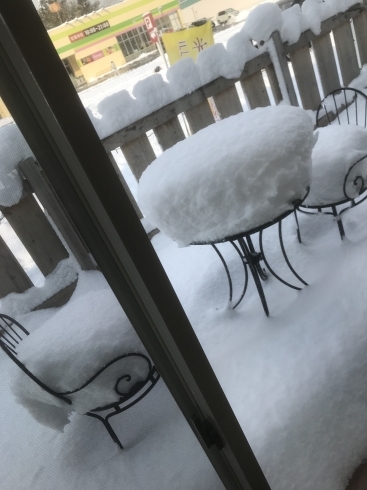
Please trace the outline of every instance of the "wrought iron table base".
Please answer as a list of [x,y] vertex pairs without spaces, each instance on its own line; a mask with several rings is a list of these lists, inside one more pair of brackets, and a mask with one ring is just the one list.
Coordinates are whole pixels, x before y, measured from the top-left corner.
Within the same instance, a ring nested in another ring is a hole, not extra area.
[[[240,258],[243,265],[245,276],[244,284],[242,292],[239,298],[232,308],[235,309],[242,301],[247,291],[249,274],[247,266],[249,268],[253,278],[265,313],[269,317],[269,310],[261,281],[267,280],[268,276],[266,271],[261,265],[261,261],[263,261],[269,272],[273,276],[279,281],[290,288],[297,290],[301,290],[303,288],[292,284],[279,276],[271,267],[265,255],[263,243],[263,230],[260,230],[259,237],[260,253],[255,250],[250,234],[227,240],[233,246]],[[308,285],[299,275],[294,269],[290,262],[285,250],[282,233],[282,221],[278,221],[278,231],[279,241],[283,257],[289,269],[292,273],[304,286]],[[233,284],[227,263],[218,248],[216,244],[212,243],[212,246],[218,255],[224,267],[227,276],[229,287],[229,300],[231,304],[233,300]]]

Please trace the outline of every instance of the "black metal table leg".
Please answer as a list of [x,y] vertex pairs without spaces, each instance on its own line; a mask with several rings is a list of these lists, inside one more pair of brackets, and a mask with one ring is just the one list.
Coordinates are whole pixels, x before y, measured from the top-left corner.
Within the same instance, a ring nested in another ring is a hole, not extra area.
[[293,289],[297,290],[301,290],[301,288],[293,285],[286,281],[277,274],[270,265],[268,261],[264,251],[263,240],[263,230],[262,232],[261,230],[259,239],[261,254],[262,252],[262,259],[263,259],[266,266],[271,274],[272,275],[279,281],[285,285]]
[[253,245],[252,241],[251,236],[246,236],[246,240],[248,245],[249,250],[253,258],[253,263],[257,270],[259,276],[263,281],[267,280],[267,277],[266,270],[260,266],[260,260],[264,260],[262,258],[262,254],[256,251]]
[[244,268],[245,276],[245,280],[243,290],[241,295],[239,299],[235,305],[234,304],[233,309],[235,309],[241,302],[244,297],[247,290],[248,282],[248,272],[247,265],[245,259],[245,258],[241,252],[241,251],[237,244],[233,241],[230,242],[237,252],[241,259]]
[[215,244],[212,244],[213,249],[215,250],[221,261],[223,265],[227,276],[229,287],[229,301],[231,304],[232,300],[233,292],[233,287],[231,278],[227,264],[223,256],[220,252]]
[[[270,274],[285,285],[296,290],[301,290],[302,288],[294,285],[281,278],[271,267],[264,253],[263,240],[263,231],[271,226],[279,224],[278,233],[279,241],[283,257],[290,271],[303,285],[308,285],[297,273],[294,269],[289,260],[284,246],[282,234],[282,220],[293,213],[296,219],[298,239],[301,243],[301,238],[296,210],[308,195],[309,190],[308,188],[304,198],[293,203],[293,208],[285,212],[269,222],[234,235],[229,236],[210,242],[192,242],[192,245],[198,245],[211,244],[219,257],[225,269],[229,286],[229,302],[232,303],[233,299],[233,284],[230,272],[227,264],[223,256],[218,249],[216,244],[221,243],[231,243],[235,249],[241,260],[245,274],[245,279],[242,293],[239,299],[232,308],[234,309],[239,305],[246,293],[248,284],[248,266],[253,278],[265,313],[269,317],[269,310],[263,288],[262,282],[268,278],[267,271],[261,266],[261,261],[263,261]],[[256,251],[251,236],[256,233],[259,233],[259,243],[260,251]]]
[[257,264],[258,263],[260,254],[256,253],[256,258],[254,257],[254,253],[250,251],[249,247],[243,238],[238,238],[238,242],[243,252],[246,261],[250,269],[252,275],[264,310],[267,316],[269,316],[269,311],[259,274]]
[[[232,241],[230,242],[232,245],[234,247],[240,258],[243,265],[245,275],[244,286],[240,297],[237,301],[232,308],[235,309],[241,302],[247,290],[248,282],[248,272],[246,262],[242,253],[238,246]],[[216,245],[212,244],[213,249],[215,250],[221,261],[224,267],[227,277],[229,288],[229,302],[232,303],[233,295],[233,285],[231,277],[228,266],[223,256]]]

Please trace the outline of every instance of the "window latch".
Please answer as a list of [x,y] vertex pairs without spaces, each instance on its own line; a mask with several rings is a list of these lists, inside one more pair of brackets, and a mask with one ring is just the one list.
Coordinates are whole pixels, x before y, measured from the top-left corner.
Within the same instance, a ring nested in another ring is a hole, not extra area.
[[205,419],[203,420],[199,419],[199,417],[195,415],[192,419],[192,421],[200,437],[206,445],[209,450],[215,444],[219,450],[223,449],[224,445],[222,440],[220,436],[216,430],[213,426],[209,421]]

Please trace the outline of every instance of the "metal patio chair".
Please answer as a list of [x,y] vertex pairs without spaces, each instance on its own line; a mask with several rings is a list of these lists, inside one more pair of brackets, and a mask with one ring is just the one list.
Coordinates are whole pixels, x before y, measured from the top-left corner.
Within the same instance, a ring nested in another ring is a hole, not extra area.
[[[80,392],[86,388],[90,389],[94,380],[106,373],[109,368],[113,370],[115,375],[114,382],[114,390],[119,398],[112,403],[102,403],[98,406],[84,414],[96,418],[102,422],[113,440],[122,450],[123,446],[110,425],[109,420],[112,417],[123,412],[137,403],[149,393],[159,380],[160,376],[157,370],[148,357],[139,353],[130,353],[124,354],[112,360],[102,368],[92,375],[89,380],[84,383],[78,388],[74,390],[65,392],[58,392],[45,384],[32,373],[27,368],[19,359],[17,353],[17,348],[20,343],[29,333],[21,324],[14,319],[4,314],[0,314],[0,347],[18,366],[22,371],[45,391],[67,404],[72,406],[73,402],[72,398],[74,394]],[[125,358],[135,358],[140,364],[140,370],[144,371],[145,375],[134,382],[132,373],[121,372],[117,375],[118,367],[116,363]]]
[[[367,123],[367,97],[364,93],[357,89],[351,88],[340,88],[332,92],[323,99],[318,108],[316,118],[316,124],[317,128],[325,127],[333,123],[341,125],[345,124],[350,125],[355,125],[366,129]],[[344,227],[342,221],[342,214],[349,209],[356,206],[364,201],[367,197],[367,183],[362,171],[363,165],[367,165],[367,154],[354,163],[345,174],[344,181],[340,183],[344,194],[341,198],[334,202],[319,202],[308,205],[307,200],[297,209],[306,214],[313,214],[317,212],[334,216],[337,223],[341,239],[345,237]],[[298,236],[300,242],[301,240],[300,233],[298,228]],[[332,181],[332,175],[326,181]],[[353,189],[352,194],[349,189]]]

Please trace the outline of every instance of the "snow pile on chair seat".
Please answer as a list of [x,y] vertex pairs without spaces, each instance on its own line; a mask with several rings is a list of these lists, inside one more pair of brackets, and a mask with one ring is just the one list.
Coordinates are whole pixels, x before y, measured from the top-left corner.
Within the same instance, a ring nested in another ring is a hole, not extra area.
[[294,202],[303,198],[310,183],[311,155],[315,140],[312,121],[304,110],[289,106],[258,108],[232,117],[204,129],[166,151],[145,170],[139,183],[138,200],[143,212],[152,223],[182,246],[186,246],[193,242],[204,242],[215,241],[262,225],[276,218],[293,207]]
[[[322,205],[336,203],[346,199],[343,189],[344,181],[351,166],[359,160],[367,155],[367,130],[363,128],[353,125],[339,125],[335,124],[317,130],[318,140],[314,148],[312,155],[312,182],[309,196],[307,197],[306,204],[312,206]],[[362,182],[358,179],[355,186],[355,178],[359,176],[366,180],[367,174],[367,165],[366,160],[362,160],[351,172],[347,179],[346,192],[348,197],[353,198],[358,196],[359,190]]]
[[[70,391],[80,388],[94,376],[99,370],[118,357],[130,353],[145,353],[141,342],[112,292],[108,288],[97,291],[93,291],[69,302],[49,320],[23,340],[18,346],[18,356],[30,372],[47,386],[59,393]],[[120,396],[113,390],[117,380],[124,375],[132,375],[132,383],[147,377],[147,363],[139,358],[130,357],[114,363],[86,388],[74,395],[69,396],[73,403],[71,408],[82,413],[118,400]],[[22,404],[27,407],[32,397],[45,403],[60,406],[60,400],[40,391],[39,387],[30,378],[26,391],[17,390],[16,394]]]

